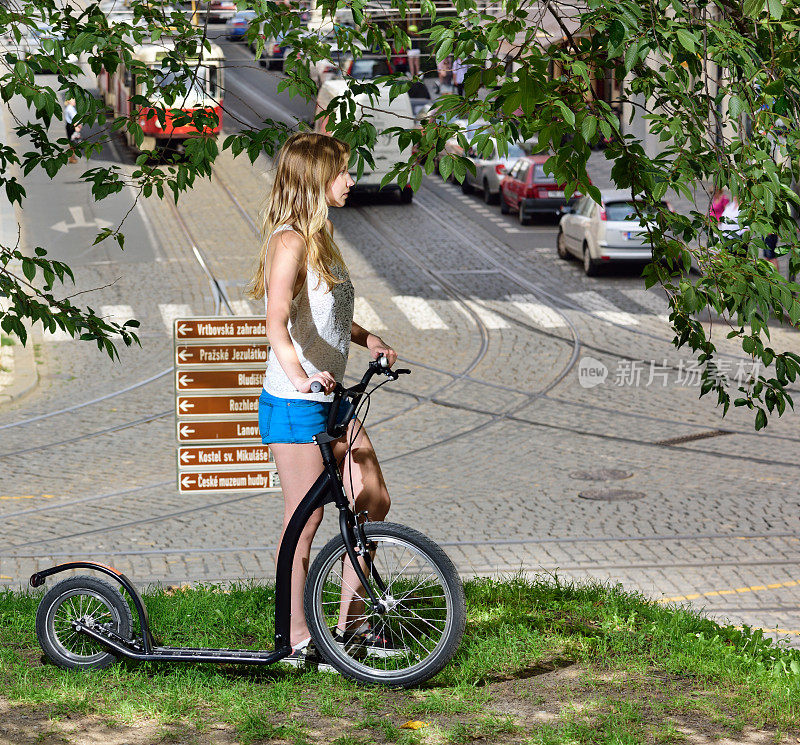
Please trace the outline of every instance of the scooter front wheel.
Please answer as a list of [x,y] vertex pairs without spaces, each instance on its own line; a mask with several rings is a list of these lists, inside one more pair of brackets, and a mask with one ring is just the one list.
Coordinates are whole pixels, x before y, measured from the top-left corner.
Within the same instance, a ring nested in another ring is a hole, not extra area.
[[378,522],[364,525],[369,550],[362,562],[368,580],[380,603],[380,609],[374,608],[367,592],[358,582],[349,561],[341,535],[334,538],[323,548],[310,569],[305,589],[304,604],[306,620],[317,648],[328,663],[344,675],[360,682],[399,687],[415,686],[438,673],[455,654],[464,632],[466,609],[463,587],[455,567],[441,548],[416,530],[397,524]]
[[107,667],[116,661],[117,657],[97,642],[74,628],[75,621],[99,629],[107,629],[122,637],[130,638],[133,624],[130,608],[120,592],[108,583],[90,576],[76,576],[64,580],[53,586],[44,596],[38,607],[36,618],[36,631],[39,642],[47,657],[57,666],[66,669],[98,669]]

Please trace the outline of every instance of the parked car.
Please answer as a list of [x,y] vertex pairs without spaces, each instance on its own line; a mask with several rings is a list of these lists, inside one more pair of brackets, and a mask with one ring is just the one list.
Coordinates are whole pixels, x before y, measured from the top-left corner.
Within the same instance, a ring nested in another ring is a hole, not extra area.
[[501,157],[498,152],[496,142],[492,141],[492,151],[486,159],[472,147],[467,150],[466,155],[476,168],[474,176],[468,168],[462,186],[462,192],[468,193],[475,189],[481,190],[485,204],[493,204],[499,199],[500,181],[509,167],[513,167],[517,160],[527,155],[520,145],[509,142],[507,155]]
[[242,39],[246,33],[252,20],[257,16],[255,10],[238,11],[226,21],[226,37],[232,41]]
[[349,54],[341,57],[341,69],[345,75],[356,79],[367,80],[390,74],[394,71],[393,66],[388,62],[384,56],[372,55],[368,55],[356,58]]
[[[331,48],[330,57],[313,63],[310,68],[310,76],[319,89],[327,80],[337,79],[342,77],[342,73],[349,65],[351,68],[354,63],[352,53],[347,50],[340,50],[338,46],[334,43]],[[363,49],[361,45],[356,43],[357,47]]]
[[[289,47],[283,44],[283,33],[277,36],[268,38],[266,40],[259,59],[259,63],[262,67],[266,67],[271,70],[275,69],[283,71],[284,56]],[[255,44],[251,44],[251,48],[255,51]]]
[[[652,246],[648,241],[647,226],[640,225],[630,192],[625,190],[603,190],[601,205],[588,196],[581,197],[573,207],[567,207],[560,221],[557,239],[557,250],[560,257],[567,260],[572,255],[582,259],[585,273],[589,276],[596,276],[604,264],[613,261],[646,262],[652,259]],[[671,208],[668,202],[663,202],[664,207]]]
[[501,212],[505,214],[517,212],[520,224],[527,225],[534,215],[542,215],[559,216],[567,203],[564,193],[564,184],[558,184],[553,176],[545,173],[544,164],[550,156],[546,154],[538,154],[519,158],[501,179],[499,187],[499,199]]
[[231,0],[210,0],[203,6],[201,6],[200,17],[207,16],[209,22],[213,22],[222,23],[226,21],[237,13],[236,3]]

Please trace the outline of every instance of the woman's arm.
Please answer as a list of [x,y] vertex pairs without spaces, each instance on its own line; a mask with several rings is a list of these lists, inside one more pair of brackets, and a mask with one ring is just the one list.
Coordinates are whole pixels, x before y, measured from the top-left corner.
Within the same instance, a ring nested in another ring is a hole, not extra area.
[[330,393],[335,385],[335,380],[327,370],[309,377],[301,365],[288,330],[291,305],[294,295],[294,288],[300,272],[305,267],[306,257],[306,250],[303,238],[293,231],[285,230],[272,237],[274,251],[268,279],[269,288],[266,319],[267,334],[270,345],[288,378],[299,392],[309,393],[312,380],[317,380],[321,382],[326,393]]
[[373,359],[377,359],[382,354],[386,356],[389,362],[389,366],[393,365],[397,358],[397,353],[378,336],[368,331],[354,321],[351,323],[351,341],[356,344],[368,348]]

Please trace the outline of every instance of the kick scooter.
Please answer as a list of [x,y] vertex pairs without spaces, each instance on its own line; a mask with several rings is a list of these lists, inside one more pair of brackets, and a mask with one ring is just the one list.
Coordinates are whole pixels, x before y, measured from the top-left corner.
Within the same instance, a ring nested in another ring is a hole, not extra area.
[[[371,362],[360,382],[348,389],[337,384],[325,432],[315,435],[325,467],[290,519],[277,555],[274,650],[188,648],[158,645],[153,638],[145,602],[129,578],[113,568],[93,561],[71,561],[32,574],[30,585],[39,588],[49,576],[75,569],[91,569],[113,579],[126,593],[138,618],[138,630],[135,634],[130,605],[118,587],[92,576],[74,576],[58,582],[42,598],[36,616],[36,634],[47,657],[61,668],[103,668],[122,658],[142,661],[266,665],[278,662],[292,653],[289,638],[292,563],[299,537],[314,510],[332,502],[339,511],[339,532],[320,552],[309,570],[304,592],[304,613],[316,648],[331,667],[358,682],[399,687],[416,686],[439,672],[454,655],[464,632],[466,613],[463,587],[455,567],[441,548],[421,533],[403,525],[384,522],[367,522],[365,513],[355,514],[345,493],[342,475],[330,444],[344,437],[362,399],[388,380],[367,392],[369,381],[378,373],[394,380],[407,370],[391,370],[383,357]],[[365,643],[365,635],[338,630],[343,592],[362,613],[347,623],[367,624],[377,634],[393,640],[392,654],[384,654]],[[351,587],[345,579],[346,567],[355,572],[358,587]]]

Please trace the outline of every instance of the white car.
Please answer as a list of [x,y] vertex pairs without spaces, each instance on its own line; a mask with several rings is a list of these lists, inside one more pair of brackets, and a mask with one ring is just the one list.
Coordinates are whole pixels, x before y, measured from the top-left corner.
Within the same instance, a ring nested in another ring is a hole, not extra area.
[[462,191],[467,194],[474,189],[481,190],[485,204],[493,204],[498,201],[500,186],[500,180],[510,166],[527,153],[516,143],[509,143],[507,155],[501,157],[498,152],[496,143],[492,141],[493,148],[488,158],[484,158],[472,146],[467,150],[466,155],[475,167],[475,176],[467,169],[465,177],[462,183]]
[[[634,209],[634,202],[629,191],[623,190],[601,190],[602,203],[598,205],[590,196],[583,196],[573,208],[569,207],[564,208],[565,213],[560,221],[557,239],[558,256],[565,259],[575,256],[583,261],[584,270],[587,276],[596,276],[604,265],[614,262],[649,262],[652,258],[652,246],[648,240],[647,227],[640,225]],[[670,208],[669,203],[663,202],[665,207]]]

